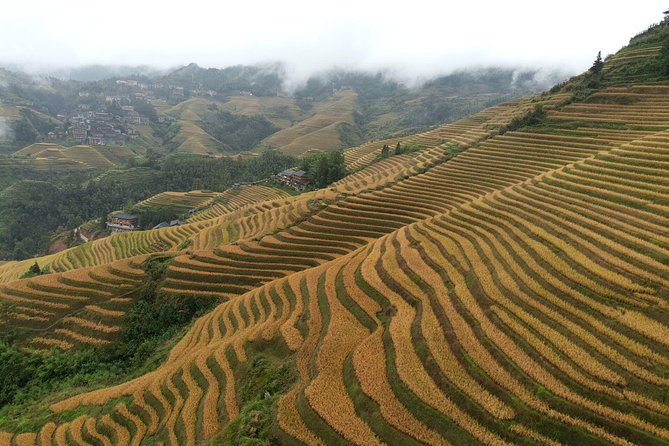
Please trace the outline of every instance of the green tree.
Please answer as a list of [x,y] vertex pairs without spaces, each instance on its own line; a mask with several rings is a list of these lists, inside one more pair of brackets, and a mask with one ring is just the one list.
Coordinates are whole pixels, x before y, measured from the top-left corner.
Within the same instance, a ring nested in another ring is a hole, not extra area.
[[661,65],[661,74],[665,76],[669,76],[669,35],[667,35],[664,40],[661,50],[660,49],[659,61]]
[[123,210],[128,213],[132,212],[133,209],[135,205],[135,203],[133,199],[128,199],[125,204]]
[[28,271],[32,274],[37,275],[41,274],[41,270],[37,262],[36,260],[33,265],[32,264]]
[[313,185],[319,188],[325,187],[332,183],[337,181],[342,178],[347,174],[346,169],[343,152],[337,151],[315,154],[304,158],[301,166],[302,170],[306,171]]
[[601,56],[601,51],[599,51],[595,60],[590,70],[595,74],[600,74],[602,71],[604,64],[604,63]]
[[21,145],[28,145],[34,143],[37,139],[39,135],[37,131],[28,119],[21,119],[16,121],[13,127],[13,131],[14,137],[17,143]]
[[35,364],[31,357],[22,353],[14,346],[0,341],[0,407],[12,401],[16,393],[26,385],[33,377]]
[[402,149],[401,144],[398,140],[396,147],[395,148],[395,155],[398,155],[402,153]]
[[20,278],[29,278],[41,275],[47,273],[47,269],[45,266],[45,270],[41,270],[36,260],[32,266],[23,274],[22,274]]

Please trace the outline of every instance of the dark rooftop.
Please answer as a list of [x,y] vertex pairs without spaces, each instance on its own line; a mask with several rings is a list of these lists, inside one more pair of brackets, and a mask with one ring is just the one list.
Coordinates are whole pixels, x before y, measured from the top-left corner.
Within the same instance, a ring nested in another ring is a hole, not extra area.
[[117,213],[110,216],[113,218],[126,219],[130,220],[131,219],[136,219],[137,217],[136,215],[125,213]]
[[278,175],[289,176],[297,176],[301,177],[306,175],[306,171],[300,170],[286,169],[278,174]]

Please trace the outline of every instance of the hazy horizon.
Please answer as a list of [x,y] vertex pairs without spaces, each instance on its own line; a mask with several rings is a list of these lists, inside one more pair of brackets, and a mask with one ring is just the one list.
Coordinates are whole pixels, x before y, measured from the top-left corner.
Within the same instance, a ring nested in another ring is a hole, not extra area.
[[555,70],[572,73],[587,69],[599,50],[605,56],[626,45],[630,37],[661,19],[666,2],[651,0],[630,9],[615,8],[610,2],[563,2],[560,8],[552,8],[526,1],[472,3],[450,7],[441,3],[421,0],[411,3],[411,7],[344,0],[329,8],[301,0],[284,3],[252,2],[222,5],[200,0],[190,1],[188,9],[120,0],[111,8],[76,0],[66,4],[38,0],[30,3],[14,2],[6,6],[0,21],[0,38],[3,42],[0,64],[34,72],[61,70],[93,65],[144,66],[164,70],[195,63],[203,67],[221,68],[240,64],[285,63],[288,78],[297,83],[314,73],[336,68],[366,71],[385,71],[401,79],[423,79],[449,73],[457,69],[493,66]]

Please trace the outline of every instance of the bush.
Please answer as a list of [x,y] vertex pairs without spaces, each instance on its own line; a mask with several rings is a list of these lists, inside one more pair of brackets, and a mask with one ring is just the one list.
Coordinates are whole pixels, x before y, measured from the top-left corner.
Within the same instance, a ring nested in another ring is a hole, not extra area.
[[35,260],[35,262],[25,273],[20,276],[21,279],[35,277],[41,275],[47,271],[43,272],[40,268],[39,265]]
[[499,134],[503,134],[509,131],[514,131],[519,129],[525,127],[536,125],[542,122],[546,118],[546,113],[541,104],[536,104],[533,110],[529,111],[524,115],[520,117],[515,117],[508,125],[502,126],[499,130]]
[[280,443],[274,434],[275,422],[274,414],[276,403],[281,395],[287,391],[295,380],[294,371],[285,363],[280,365],[274,363],[265,356],[260,355],[253,358],[249,369],[241,377],[240,400],[243,406],[238,417],[230,422],[219,435],[212,440],[212,445],[235,446],[268,446]]

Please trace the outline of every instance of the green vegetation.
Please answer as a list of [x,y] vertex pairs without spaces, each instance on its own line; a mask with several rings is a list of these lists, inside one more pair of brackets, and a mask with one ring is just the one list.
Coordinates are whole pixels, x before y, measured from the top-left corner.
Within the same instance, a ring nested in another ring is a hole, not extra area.
[[163,122],[151,122],[151,127],[155,137],[159,138],[162,142],[163,147],[169,151],[172,151],[176,149],[178,145],[173,141],[180,131],[181,127],[176,121],[168,120]]
[[48,265],[43,268],[45,269],[41,269],[38,263],[36,261],[34,264],[30,266],[30,267],[20,278],[22,279],[35,277],[44,274],[48,273]]
[[164,78],[166,82],[185,87],[190,89],[194,83],[201,84],[201,88],[215,91],[221,95],[234,95],[244,91],[257,96],[275,96],[281,89],[283,79],[283,67],[279,64],[264,66],[244,66],[240,65],[228,67],[223,69],[209,68],[201,68],[194,62],[170,73]]
[[150,229],[162,222],[173,220],[184,217],[183,213],[173,208],[164,206],[150,207],[139,207],[135,206],[129,212],[138,216],[138,223],[141,228],[146,229]]
[[318,188],[325,187],[342,178],[347,174],[345,164],[343,152],[336,151],[330,152],[320,153],[308,156],[303,159],[301,165],[301,169],[306,171],[313,185]]
[[281,444],[276,436],[278,429],[276,422],[276,404],[280,396],[288,390],[296,379],[292,364],[285,359],[279,360],[271,355],[260,353],[247,363],[240,365],[238,374],[241,385],[239,396],[242,407],[239,416],[228,424],[223,431],[212,440],[212,445],[221,446],[265,446]]
[[590,71],[596,74],[602,73],[601,72],[603,68],[604,64],[604,63],[601,56],[601,51],[599,51],[595,60],[591,68],[590,67]]
[[415,145],[407,144],[403,144],[398,141],[394,148],[391,152],[391,147],[385,143],[378,158],[378,160],[386,159],[392,156],[406,153],[410,153],[418,151],[422,149],[422,148]]
[[236,151],[249,150],[256,146],[260,141],[278,130],[270,121],[261,115],[248,116],[240,115],[236,115],[223,110],[216,110],[212,116],[207,116],[201,123],[201,127],[208,133],[224,144],[228,150]]
[[669,77],[669,35],[667,35],[664,40],[660,51],[659,60],[661,71],[663,75]]
[[509,131],[514,131],[525,127],[534,126],[541,123],[546,118],[546,113],[542,105],[538,104],[533,108],[522,116],[513,118],[509,124],[500,127],[499,134],[503,134]]
[[155,347],[165,336],[170,337],[195,317],[205,313],[220,302],[210,297],[165,295],[158,292],[158,288],[169,264],[169,258],[156,257],[149,260],[145,267],[148,279],[139,292],[133,305],[124,320],[121,346],[117,348],[123,358],[130,359],[131,366],[146,360]]

